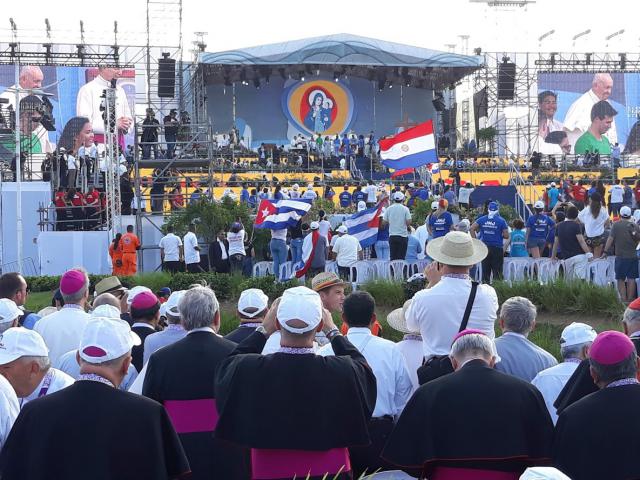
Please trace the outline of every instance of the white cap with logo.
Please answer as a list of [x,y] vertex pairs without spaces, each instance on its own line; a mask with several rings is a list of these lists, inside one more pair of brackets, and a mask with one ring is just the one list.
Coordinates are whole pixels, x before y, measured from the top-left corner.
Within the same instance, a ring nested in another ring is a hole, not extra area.
[[[277,315],[277,319],[282,328],[292,333],[299,334],[309,332],[317,328],[322,320],[323,307],[320,295],[316,292],[304,286],[300,286],[288,289],[284,293],[278,306]],[[303,327],[293,327],[287,323],[293,320],[297,320],[306,325]]]
[[589,342],[593,342],[597,336],[597,332],[589,325],[578,322],[573,322],[562,330],[560,342],[561,347],[577,345]]
[[248,318],[253,318],[265,311],[268,305],[268,297],[261,289],[251,288],[242,292],[238,301],[238,312]]
[[20,308],[18,308],[14,301],[9,299],[3,298],[0,301],[0,324],[5,323],[12,322],[24,313]]
[[315,221],[311,222],[310,227],[311,230],[318,230],[319,228],[319,223],[320,222]]
[[173,291],[168,299],[161,307],[164,311],[163,313],[172,315],[174,317],[179,317],[180,315],[179,304],[183,297],[186,292],[186,290]]
[[34,331],[21,327],[12,327],[5,331],[0,337],[0,365],[4,365],[12,362],[23,356],[48,357],[49,351],[41,335]]
[[344,234],[348,233],[348,228],[344,225],[340,225],[337,230],[338,233]]
[[90,320],[85,327],[82,336],[79,348],[79,355],[86,362],[95,364],[102,363],[119,358],[131,350],[133,346],[141,345],[141,341],[137,334],[131,331],[129,324],[125,321],[118,318],[107,318],[101,317]]
[[393,194],[393,200],[396,201],[401,201],[405,199],[404,194],[401,192],[398,191]]
[[623,206],[620,210],[620,216],[622,217],[629,218],[632,216],[632,212],[630,207],[628,206]]
[[534,205],[534,209],[544,209],[545,207],[544,203],[543,202],[539,200],[540,201],[536,201]]

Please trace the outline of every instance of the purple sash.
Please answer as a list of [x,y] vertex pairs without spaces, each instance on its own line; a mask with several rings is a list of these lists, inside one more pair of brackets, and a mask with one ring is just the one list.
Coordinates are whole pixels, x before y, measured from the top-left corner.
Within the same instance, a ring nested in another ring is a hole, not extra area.
[[214,432],[219,417],[215,399],[199,399],[197,400],[170,400],[164,401],[164,406],[170,418],[175,430],[179,434],[203,432]]
[[259,480],[283,478],[304,478],[309,475],[313,476],[334,475],[349,472],[351,468],[348,449],[344,448],[338,448],[324,451],[285,450],[273,449],[251,449],[252,469],[252,480]]

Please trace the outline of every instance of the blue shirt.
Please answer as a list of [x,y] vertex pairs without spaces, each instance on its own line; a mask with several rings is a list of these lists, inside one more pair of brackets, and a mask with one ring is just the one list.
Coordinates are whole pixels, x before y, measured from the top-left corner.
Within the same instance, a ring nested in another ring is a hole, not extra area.
[[250,195],[248,190],[246,189],[242,189],[240,195],[240,203],[248,203],[249,201],[249,197]]
[[526,248],[526,232],[523,230],[513,230],[510,235],[511,239],[510,246],[511,244],[510,257],[528,257],[528,252]]
[[41,319],[41,317],[35,313],[32,312],[27,315],[23,320],[23,325],[22,325],[24,328],[32,330],[34,327],[37,321]]
[[557,188],[551,188],[548,192],[549,204],[549,208],[554,208],[558,201],[560,192]]
[[355,191],[352,198],[353,198],[353,202],[356,206],[357,205],[359,201],[366,201],[367,194],[364,192],[360,190],[361,191]]
[[448,191],[444,193],[443,197],[448,201],[449,205],[455,205],[456,201],[455,192],[451,189],[448,190]]
[[255,208],[257,205],[257,196],[255,195],[250,195],[248,199],[248,204],[251,208]]
[[268,193],[264,192],[260,192],[259,195],[258,195],[261,200],[264,199],[268,199],[269,196]]
[[387,223],[384,227],[379,228],[378,232],[377,241],[389,241],[389,227]]
[[495,215],[491,220],[487,214],[477,219],[476,222],[480,227],[481,237],[482,241],[489,247],[496,247],[503,248],[503,231],[508,228],[506,221],[499,215]]
[[443,236],[450,231],[453,223],[452,217],[449,212],[444,212],[437,218],[433,213],[429,218],[429,225],[431,228],[432,238],[438,238]]
[[190,197],[190,204],[194,204],[198,202],[201,197],[201,193],[199,192],[193,192]]
[[418,260],[417,255],[422,252],[422,247],[419,240],[412,235],[408,235],[408,242],[405,257],[405,261],[414,261]]
[[552,218],[542,214],[536,214],[529,217],[527,221],[527,226],[530,230],[529,237],[532,238],[547,239],[549,232],[556,225]]
[[351,193],[347,191],[340,192],[339,199],[341,207],[348,207],[351,205],[352,201],[352,197]]
[[283,199],[283,194],[279,191],[274,193],[274,200],[278,201]]
[[423,201],[427,201],[429,197],[429,192],[427,188],[423,187],[421,187],[417,192],[417,197],[421,199]]

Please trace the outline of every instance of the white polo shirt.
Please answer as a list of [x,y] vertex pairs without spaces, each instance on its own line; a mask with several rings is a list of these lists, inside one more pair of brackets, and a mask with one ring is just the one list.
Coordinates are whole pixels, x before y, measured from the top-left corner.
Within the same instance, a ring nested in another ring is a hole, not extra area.
[[49,357],[51,364],[56,365],[58,361],[59,357],[71,350],[77,349],[81,339],[84,328],[91,318],[89,314],[85,312],[83,308],[77,305],[66,304],[61,310],[40,319],[34,326],[34,330],[42,336],[49,350]]
[[[411,331],[420,331],[423,341],[423,352],[425,357],[429,358],[435,355],[449,355],[453,339],[458,332],[468,300],[471,288],[471,279],[463,279],[444,276],[436,285],[429,289],[425,289],[415,294],[413,301],[406,314],[407,326]],[[496,291],[491,286],[482,284],[478,287],[468,323],[467,328],[482,330],[491,340],[495,338],[494,327],[499,306]]]
[[160,248],[164,249],[164,261],[179,261],[180,245],[181,247],[183,243],[179,237],[172,233],[169,233],[161,239],[159,243]]
[[[401,352],[393,342],[373,335],[368,327],[350,327],[346,337],[360,352],[364,356],[376,377],[377,393],[375,408],[372,417],[380,417],[388,415],[395,417],[400,415],[413,391],[413,386],[404,357]],[[323,356],[329,356],[334,354],[331,344],[327,344],[318,350],[317,354]]]
[[184,256],[186,264],[192,264],[200,262],[200,255],[199,251],[194,248],[198,246],[198,241],[196,236],[194,232],[188,232],[184,237],[183,241],[184,245]]
[[0,449],[2,448],[20,411],[20,407],[14,389],[4,376],[0,375]]
[[358,260],[358,252],[362,250],[359,240],[353,236],[348,234],[344,234],[337,239],[333,247],[333,252],[336,253],[336,262],[339,267],[349,267],[355,264]]
[[580,361],[566,361],[564,362],[539,372],[531,382],[541,392],[554,425],[557,423],[558,417],[557,410],[553,404],[564,387],[579,365]]

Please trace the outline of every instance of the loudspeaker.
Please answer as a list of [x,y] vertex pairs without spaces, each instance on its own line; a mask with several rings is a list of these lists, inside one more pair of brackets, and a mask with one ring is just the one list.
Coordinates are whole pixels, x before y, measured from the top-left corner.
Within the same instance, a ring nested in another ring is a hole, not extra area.
[[498,77],[497,94],[498,100],[512,100],[514,96],[515,85],[516,67],[515,63],[509,62],[504,62],[499,65],[498,72]]
[[158,59],[158,97],[163,98],[175,98],[175,76],[176,62],[174,59],[166,58]]

